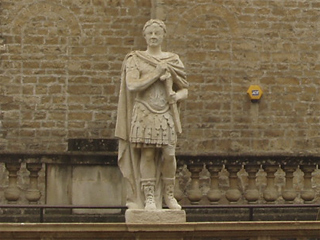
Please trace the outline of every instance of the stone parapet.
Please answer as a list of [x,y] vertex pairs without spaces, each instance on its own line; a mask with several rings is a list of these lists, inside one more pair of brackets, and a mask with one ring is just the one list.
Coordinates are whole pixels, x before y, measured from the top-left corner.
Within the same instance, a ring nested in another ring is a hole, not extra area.
[[226,222],[220,223],[216,222],[196,223],[189,223],[135,224],[131,224],[119,223],[115,224],[105,223],[67,223],[42,224],[22,223],[17,224],[3,223],[0,224],[0,233],[1,239],[11,240],[28,239],[36,240],[37,239],[41,240],[48,239],[54,240],[59,239],[68,239],[72,240],[79,239],[93,239],[97,240],[102,239],[126,239],[130,240],[147,239],[160,239],[164,240],[181,239],[187,240],[194,239],[200,240],[204,239],[217,238],[225,239],[232,238],[256,240],[264,239],[305,238],[309,238],[319,237],[320,222],[316,221],[304,222],[297,221],[279,222],[269,222]]
[[[235,205],[256,204],[298,204],[302,205],[319,203],[319,188],[320,184],[318,167],[320,160],[320,155],[303,155],[299,156],[287,155],[192,155],[177,153],[178,167],[176,177],[175,196],[182,206],[191,205],[201,206],[206,205],[226,205],[231,204]],[[56,205],[124,205],[125,200],[124,180],[117,165],[117,151],[88,152],[72,151],[65,153],[0,153],[0,164],[2,168],[4,190],[1,204],[11,203],[19,205],[29,203]]]

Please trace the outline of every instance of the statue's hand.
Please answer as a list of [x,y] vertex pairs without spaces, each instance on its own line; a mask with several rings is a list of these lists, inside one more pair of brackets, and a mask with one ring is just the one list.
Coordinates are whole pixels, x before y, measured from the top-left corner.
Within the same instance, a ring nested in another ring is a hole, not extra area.
[[179,101],[187,98],[188,96],[188,90],[186,89],[182,89],[176,92],[176,101]]
[[161,63],[156,66],[156,71],[159,76],[161,76],[165,74],[167,70],[167,64],[165,63]]
[[160,80],[163,81],[167,80],[167,79],[171,78],[171,73],[168,71],[166,71],[165,74],[160,77]]
[[173,104],[177,102],[177,96],[176,92],[173,91],[173,93],[172,91],[168,97],[168,102],[169,104]]

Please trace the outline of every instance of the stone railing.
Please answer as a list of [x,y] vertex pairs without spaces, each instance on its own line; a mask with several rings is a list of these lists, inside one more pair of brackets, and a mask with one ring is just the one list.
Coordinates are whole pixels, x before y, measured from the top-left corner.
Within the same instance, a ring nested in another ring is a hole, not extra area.
[[[228,155],[194,156],[181,154],[177,156],[178,163],[176,187],[176,197],[184,207],[197,206],[234,205],[292,204],[319,204],[319,198],[320,180],[318,166],[320,157],[316,156],[232,156]],[[1,204],[15,204],[66,205],[121,206],[125,205],[124,183],[117,165],[117,152],[68,152],[63,154],[49,153],[26,153],[20,154],[4,153],[0,154],[2,170],[0,176],[2,183],[0,194]],[[74,210],[74,212],[85,213],[90,210]],[[104,212],[101,210],[95,210],[99,214]]]
[[[186,156],[180,155],[178,158],[179,171],[177,175],[180,179],[179,182],[182,187],[177,186],[176,197],[181,201],[185,195],[190,204],[244,204],[287,203],[314,203],[318,201],[318,195],[320,184],[317,167],[320,159],[320,157],[310,156],[283,156],[279,155],[263,156],[232,156],[228,155],[224,156]],[[189,172],[190,179],[184,177],[184,172]]]
[[[101,170],[115,170],[118,175],[114,181],[118,181],[121,176],[117,166],[117,153],[111,152],[69,152],[61,154],[49,153],[23,153],[19,154],[5,153],[0,154],[0,166],[2,166],[2,172],[0,172],[2,176],[2,182],[3,196],[1,204],[42,204],[65,205],[71,205],[75,203],[77,194],[91,193],[82,189],[77,190],[76,187],[84,181],[88,180],[88,182],[92,181],[92,174],[102,174]],[[114,176],[106,176],[101,181],[107,181],[109,177],[111,181]],[[122,193],[120,188],[118,195]],[[118,202],[121,203],[121,197]],[[90,204],[88,202],[83,204]]]

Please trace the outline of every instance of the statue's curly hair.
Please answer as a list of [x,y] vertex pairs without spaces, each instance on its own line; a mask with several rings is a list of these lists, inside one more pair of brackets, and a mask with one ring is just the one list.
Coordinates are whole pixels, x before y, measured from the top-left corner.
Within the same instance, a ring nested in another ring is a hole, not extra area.
[[155,23],[159,25],[164,31],[165,34],[167,32],[166,27],[166,26],[162,20],[156,19],[149,19],[151,20],[147,21],[143,28],[143,32],[144,32],[146,28]]

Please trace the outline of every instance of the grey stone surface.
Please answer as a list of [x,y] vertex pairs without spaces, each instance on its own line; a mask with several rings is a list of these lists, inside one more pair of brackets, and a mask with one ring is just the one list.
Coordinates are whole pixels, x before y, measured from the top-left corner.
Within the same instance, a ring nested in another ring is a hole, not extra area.
[[182,223],[186,222],[186,212],[183,210],[173,210],[169,209],[161,210],[149,210],[147,211],[145,210],[130,209],[126,211],[125,215],[126,223],[142,223],[146,224],[151,223]]
[[[56,165],[49,165],[47,173],[47,200],[49,205],[76,205],[107,206],[124,205],[123,195],[125,195],[123,192],[124,185],[122,176],[119,170],[116,166],[78,166]],[[75,209],[74,213],[84,214],[111,213],[119,212],[121,210],[83,209]]]
[[[121,173],[117,167],[95,166],[87,167],[89,166],[78,166],[73,168],[72,187],[72,203],[73,205],[112,206],[119,205],[123,204],[122,199],[122,191],[123,185]],[[72,210],[76,213],[91,213],[95,214],[108,213],[113,213],[118,212],[121,210],[85,209],[79,209],[75,210]]]

